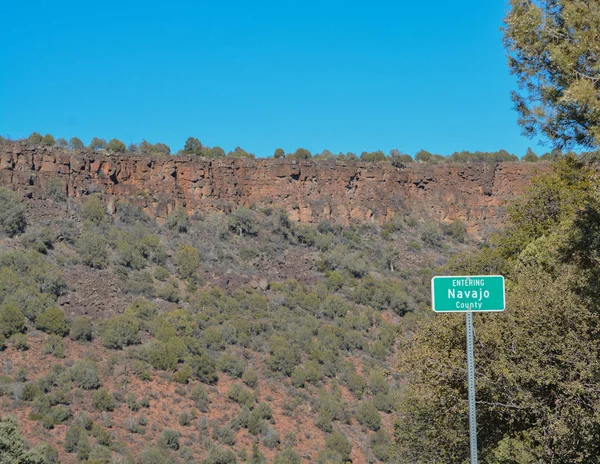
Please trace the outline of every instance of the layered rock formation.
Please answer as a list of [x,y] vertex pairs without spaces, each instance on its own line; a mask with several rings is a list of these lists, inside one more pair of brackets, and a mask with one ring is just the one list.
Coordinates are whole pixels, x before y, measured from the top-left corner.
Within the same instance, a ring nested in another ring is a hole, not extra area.
[[383,222],[397,212],[411,210],[444,222],[460,219],[467,223],[469,231],[477,235],[489,228],[496,228],[502,224],[508,204],[523,192],[537,171],[547,169],[547,164],[512,163],[490,164],[483,163],[430,165],[415,164],[405,168],[395,168],[386,164],[354,162],[326,162],[278,160],[234,160],[230,159],[202,160],[185,157],[152,157],[104,154],[82,150],[73,152],[47,147],[31,147],[20,141],[0,144],[0,182],[32,198],[45,198],[48,182],[57,176],[69,197],[77,197],[99,192],[112,210],[118,202],[125,201],[139,205],[148,213],[162,221],[175,206],[183,206],[189,213],[228,212],[240,206],[279,207],[286,209],[293,220],[308,222],[330,221],[340,223],[367,221]]

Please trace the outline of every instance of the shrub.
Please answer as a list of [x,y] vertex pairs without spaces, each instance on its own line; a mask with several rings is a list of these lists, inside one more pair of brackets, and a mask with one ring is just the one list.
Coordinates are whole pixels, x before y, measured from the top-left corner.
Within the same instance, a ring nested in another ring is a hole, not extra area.
[[175,265],[177,268],[179,276],[183,279],[189,279],[195,277],[200,267],[200,257],[198,249],[190,245],[185,244],[179,247],[175,254]]
[[92,341],[92,327],[89,318],[82,316],[78,316],[73,319],[71,326],[69,335],[72,340],[81,341]]
[[41,143],[43,139],[42,135],[36,132],[32,132],[28,137],[27,142],[31,144],[39,144]]
[[244,372],[242,376],[242,380],[245,384],[251,388],[255,388],[258,382],[258,373],[253,369],[250,368],[245,371]]
[[334,432],[326,438],[325,446],[327,450],[337,453],[341,456],[343,462],[347,461],[350,457],[350,455],[352,448],[352,444],[345,436],[338,432]]
[[14,348],[19,351],[25,351],[29,349],[28,343],[27,342],[28,340],[26,335],[22,333],[15,333],[10,339],[10,341]]
[[69,141],[69,147],[73,150],[80,150],[84,148],[84,144],[80,139],[76,137],[72,137]]
[[295,234],[299,242],[300,243],[307,246],[311,246],[315,243],[316,233],[315,229],[308,225],[302,224],[297,226],[295,230]]
[[147,347],[147,351],[148,360],[155,369],[174,371],[177,365],[178,359],[172,351],[168,349],[166,343],[158,340],[153,340]]
[[245,367],[244,362],[240,359],[226,354],[221,357],[220,362],[220,369],[224,372],[228,374],[233,377],[240,378],[244,372]]
[[180,233],[184,233],[188,231],[189,227],[189,218],[187,213],[183,207],[178,206],[169,213],[165,222],[165,226]]
[[234,453],[231,450],[213,446],[210,450],[207,458],[201,462],[204,464],[233,464],[238,463]]
[[368,380],[369,388],[372,394],[375,395],[382,394],[380,393],[387,394],[389,391],[389,386],[382,371],[378,370],[374,370],[369,376]]
[[442,243],[443,238],[438,224],[432,221],[428,221],[423,227],[420,237],[423,242],[427,245],[434,248],[440,247]]
[[243,387],[239,384],[232,384],[228,391],[228,398],[232,400],[241,406],[246,406],[250,408],[254,403],[254,397],[253,393],[249,390]]
[[92,268],[102,269],[106,267],[108,263],[108,251],[106,245],[106,241],[104,237],[93,232],[85,231],[76,243],[76,248],[81,258],[83,263]]
[[279,432],[275,429],[267,426],[264,431],[262,435],[263,444],[268,448],[272,450],[277,447],[280,443],[280,437]]
[[123,314],[125,315],[114,316],[106,321],[102,329],[101,338],[102,343],[106,348],[117,349],[122,349],[123,347],[140,343],[139,331],[140,327],[139,321],[132,316]]
[[172,379],[175,382],[182,384],[187,384],[192,374],[191,369],[189,366],[184,364],[178,371],[173,374]]
[[105,139],[97,138],[99,137],[94,137],[91,141],[89,147],[90,149],[95,150],[99,150],[106,149],[107,145],[107,143]]
[[288,448],[274,458],[273,464],[301,464],[301,458],[292,448]]
[[463,243],[467,236],[467,229],[465,223],[459,219],[458,219],[447,225],[446,224],[442,225],[442,230],[443,228],[444,233],[454,238],[457,242]]
[[81,215],[84,220],[89,221],[95,224],[99,224],[104,221],[105,217],[106,208],[102,202],[97,196],[93,195],[86,200],[81,207]]
[[5,188],[0,188],[0,232],[12,237],[24,231],[26,226],[25,206],[21,203],[17,194],[12,191]]
[[332,271],[327,278],[326,283],[327,289],[331,291],[336,291],[342,288],[343,284],[344,284],[344,280],[341,274],[337,271]]
[[193,356],[190,361],[190,365],[195,376],[201,381],[208,384],[212,384],[216,383],[218,379],[216,365],[213,359],[212,359],[205,353],[200,353],[200,354]]
[[63,310],[57,307],[52,307],[47,309],[41,314],[37,318],[35,322],[36,328],[50,334],[55,334],[63,337],[69,333],[69,325]]
[[392,441],[389,435],[385,430],[382,429],[372,434],[369,440],[369,444],[374,456],[379,460],[383,462],[389,461],[392,456]]
[[89,457],[91,451],[91,447],[88,434],[86,431],[82,431],[79,438],[77,445],[77,457],[79,461],[86,461]]
[[100,388],[92,393],[92,403],[97,410],[102,411],[112,411],[114,408],[114,404],[113,399],[105,388]]
[[241,236],[246,235],[257,235],[257,226],[256,221],[252,212],[248,209],[244,207],[240,207],[229,215],[229,229],[234,232]]
[[190,394],[190,398],[194,401],[196,406],[200,411],[205,413],[208,412],[208,408],[210,403],[209,397],[205,387],[200,384],[196,384],[192,389]]
[[65,451],[69,453],[73,453],[73,452],[77,451],[80,436],[84,430],[80,425],[74,424],[67,431],[65,435],[64,446]]
[[372,402],[362,402],[359,406],[356,413],[356,418],[361,425],[375,431],[379,430],[381,426],[381,417],[378,411]]
[[158,439],[158,444],[161,448],[174,450],[178,450],[180,445],[179,444],[179,439],[180,435],[177,431],[169,429],[165,429],[162,433]]
[[65,348],[63,340],[60,336],[56,335],[50,335],[47,340],[43,350],[43,354],[51,354],[59,358],[65,358]]
[[165,268],[161,266],[159,266],[155,269],[154,274],[154,278],[162,282],[166,281],[169,277],[170,275],[169,271]]
[[63,182],[57,177],[52,177],[48,182],[46,186],[46,191],[49,197],[56,202],[64,202],[66,199],[65,186]]
[[281,337],[273,337],[270,343],[270,356],[267,360],[267,364],[272,370],[281,372],[287,375],[291,375],[295,367],[300,361],[300,355],[297,349],[290,347],[289,341]]
[[166,452],[155,447],[145,448],[147,449],[142,450],[137,461],[137,464],[174,464],[176,463],[170,455]]
[[24,332],[26,327],[26,319],[21,310],[12,304],[5,304],[0,307],[0,330],[3,335],[10,338],[13,334]]
[[115,138],[114,138],[107,144],[106,149],[109,151],[118,153],[122,153],[126,151],[126,145],[121,141]]
[[25,247],[37,251],[38,253],[47,254],[48,250],[53,248],[54,237],[52,233],[49,229],[45,228],[30,230],[21,237],[21,244]]

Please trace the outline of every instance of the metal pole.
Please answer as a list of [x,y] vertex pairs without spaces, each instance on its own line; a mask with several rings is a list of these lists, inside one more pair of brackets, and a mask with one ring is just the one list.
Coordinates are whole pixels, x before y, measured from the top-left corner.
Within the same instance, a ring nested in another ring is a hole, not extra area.
[[469,412],[470,453],[471,460],[471,464],[478,464],[477,443],[476,416],[475,390],[474,367],[474,352],[473,333],[472,312],[467,310],[466,315],[466,330],[467,352],[468,376],[468,390]]

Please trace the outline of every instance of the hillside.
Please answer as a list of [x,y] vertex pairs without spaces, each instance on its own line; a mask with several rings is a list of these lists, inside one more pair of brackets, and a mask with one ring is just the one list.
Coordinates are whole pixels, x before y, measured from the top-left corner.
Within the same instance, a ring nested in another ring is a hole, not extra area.
[[[344,462],[392,462],[391,437],[397,402],[404,388],[404,377],[396,373],[397,343],[411,336],[414,321],[429,317],[429,279],[454,254],[478,248],[466,230],[491,229],[502,221],[505,201],[523,188],[534,170],[525,165],[459,165],[397,169],[388,166],[242,161],[199,162],[186,159],[118,158],[90,153],[72,154],[8,143],[0,154],[2,182],[12,189],[0,190],[2,237],[0,241],[0,319],[2,352],[0,409],[16,416],[28,444],[50,443],[46,462],[209,462]],[[393,204],[391,189],[405,196],[379,217],[374,205]],[[348,177],[355,179],[355,188],[336,193]],[[328,216],[314,206],[326,199],[331,208]],[[292,206],[305,197],[300,210]]]

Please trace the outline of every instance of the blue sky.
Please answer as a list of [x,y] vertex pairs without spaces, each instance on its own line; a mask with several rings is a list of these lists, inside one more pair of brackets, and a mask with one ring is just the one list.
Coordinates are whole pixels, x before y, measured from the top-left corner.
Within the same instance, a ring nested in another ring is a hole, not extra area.
[[521,135],[509,97],[516,80],[508,73],[500,29],[507,6],[503,1],[464,0],[460,2],[433,0],[426,2],[376,1],[362,2],[306,0],[302,2],[249,1],[143,2],[122,1],[86,2],[4,2],[0,34],[0,134],[18,139],[34,131],[67,137],[78,136],[87,144],[92,137],[117,138],[127,143],[145,140],[170,144],[173,152],[182,147],[187,136],[197,137],[205,144],[230,150],[239,146],[260,156],[271,155],[278,146],[289,152],[301,146],[312,151],[355,152],[397,149],[412,155],[420,149],[445,154],[461,150],[493,151],[503,148],[522,157],[529,145],[539,154],[547,150]]

